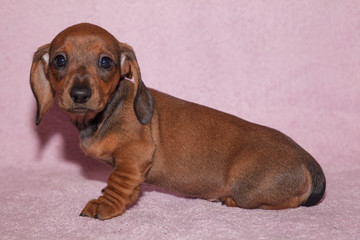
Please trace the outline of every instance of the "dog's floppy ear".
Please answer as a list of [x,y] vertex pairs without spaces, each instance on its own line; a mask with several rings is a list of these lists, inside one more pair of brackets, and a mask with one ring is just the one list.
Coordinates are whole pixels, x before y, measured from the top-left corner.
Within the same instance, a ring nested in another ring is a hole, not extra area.
[[120,69],[122,77],[133,78],[134,80],[134,100],[133,105],[135,114],[140,123],[144,125],[148,123],[151,119],[153,114],[153,99],[151,94],[142,81],[141,76],[140,70],[137,62],[135,54],[132,48],[126,44],[120,42],[120,52],[121,50],[120,61],[121,69]]
[[49,63],[49,43],[39,48],[35,53],[33,57],[33,60],[31,68],[30,77],[30,83],[32,91],[35,97],[37,102],[37,106],[36,125],[39,125],[41,120],[44,115],[54,103],[55,93],[51,86],[47,76],[48,69]]

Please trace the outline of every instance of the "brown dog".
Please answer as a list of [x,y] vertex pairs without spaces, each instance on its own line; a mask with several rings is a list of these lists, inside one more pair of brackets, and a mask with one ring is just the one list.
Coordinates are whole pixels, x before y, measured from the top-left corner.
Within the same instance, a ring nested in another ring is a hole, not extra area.
[[107,31],[97,26],[85,23],[72,26],[59,33],[51,43],[40,47],[34,55],[31,71],[30,83],[37,102],[38,109],[36,121],[37,125],[53,103],[56,95],[59,106],[68,113],[73,123],[79,131],[81,146],[85,153],[100,159],[114,167],[102,196],[89,202],[79,215],[103,219],[107,219],[120,215],[137,200],[141,184],[145,181],[172,191],[210,200],[219,200],[228,206],[246,208],[279,209],[316,205],[324,194],[326,182],[322,169],[313,157],[288,137],[273,129],[251,123],[225,113],[179,99],[151,89],[147,89],[142,81],[138,64],[132,47],[118,41]]

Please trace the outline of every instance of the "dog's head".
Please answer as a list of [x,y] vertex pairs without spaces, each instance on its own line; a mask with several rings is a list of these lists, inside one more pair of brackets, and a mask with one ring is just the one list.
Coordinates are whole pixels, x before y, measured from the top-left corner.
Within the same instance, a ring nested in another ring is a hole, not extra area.
[[151,94],[146,88],[141,79],[140,71],[135,54],[131,47],[118,41],[109,33],[105,30],[97,26],[86,23],[82,23],[68,28],[58,34],[51,43],[40,47],[34,55],[33,61],[31,69],[30,80],[31,87],[37,101],[37,111],[36,124],[38,125],[44,115],[53,104],[56,94],[59,107],[66,111],[70,116],[73,121],[87,121],[93,118],[104,109],[116,90],[122,78],[133,78],[134,82],[134,100],[133,98],[134,111],[139,121],[143,124],[148,123],[152,117],[153,109],[153,103]]

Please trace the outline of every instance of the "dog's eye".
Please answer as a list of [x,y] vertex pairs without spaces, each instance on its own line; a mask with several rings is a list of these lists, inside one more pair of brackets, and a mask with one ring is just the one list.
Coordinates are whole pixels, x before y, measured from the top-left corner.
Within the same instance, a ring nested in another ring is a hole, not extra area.
[[66,65],[67,61],[65,57],[62,55],[57,55],[54,60],[54,63],[57,68],[62,68]]
[[102,68],[106,69],[110,69],[112,66],[112,60],[108,57],[104,57],[100,58],[99,62],[99,66]]

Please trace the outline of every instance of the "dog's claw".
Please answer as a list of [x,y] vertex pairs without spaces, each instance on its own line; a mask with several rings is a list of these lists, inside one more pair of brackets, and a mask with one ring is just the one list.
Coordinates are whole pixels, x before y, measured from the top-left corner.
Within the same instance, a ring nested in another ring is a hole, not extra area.
[[97,214],[92,218],[97,219],[98,219],[98,214]]
[[79,217],[80,216],[82,217],[86,217],[88,216],[84,213],[80,213]]

